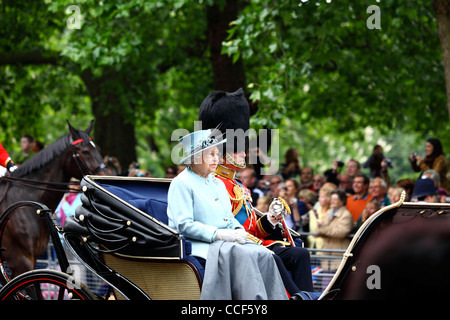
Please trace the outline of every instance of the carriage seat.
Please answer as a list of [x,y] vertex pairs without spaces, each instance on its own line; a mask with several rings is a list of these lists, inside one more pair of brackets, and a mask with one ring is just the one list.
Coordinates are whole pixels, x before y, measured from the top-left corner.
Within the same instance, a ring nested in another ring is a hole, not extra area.
[[[166,225],[168,225],[167,206],[167,194],[163,193],[159,193],[153,196],[153,193],[146,193],[137,192],[136,188],[131,187],[130,189],[125,187],[108,184],[102,184],[102,187],[115,195],[125,202],[156,219]],[[183,237],[182,236],[183,248],[183,253],[180,258],[189,260],[198,268],[202,278],[204,274],[204,266],[193,256],[191,256],[191,242]]]
[[136,208],[148,214],[167,225],[168,225],[167,208],[168,204],[166,199],[156,198],[156,199],[150,195],[145,195],[138,193],[136,193],[122,187],[106,184],[101,186],[120,198],[124,201],[130,204]]

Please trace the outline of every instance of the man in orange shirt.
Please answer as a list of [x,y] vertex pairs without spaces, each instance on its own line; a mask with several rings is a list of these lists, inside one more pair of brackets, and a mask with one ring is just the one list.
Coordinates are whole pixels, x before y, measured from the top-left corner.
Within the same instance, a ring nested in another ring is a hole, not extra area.
[[368,202],[372,200],[373,196],[368,193],[368,189],[370,181],[366,175],[362,174],[358,174],[354,177],[352,186],[355,194],[348,197],[346,206],[352,215],[354,223],[357,221],[363,210]]

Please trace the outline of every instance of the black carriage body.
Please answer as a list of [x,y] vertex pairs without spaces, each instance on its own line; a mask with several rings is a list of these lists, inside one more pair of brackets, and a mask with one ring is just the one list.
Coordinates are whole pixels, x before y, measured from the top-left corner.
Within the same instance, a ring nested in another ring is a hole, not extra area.
[[447,290],[450,286],[450,219],[450,204],[432,204],[404,202],[402,200],[397,203],[381,209],[370,218],[358,231],[344,254],[343,260],[331,282],[323,293],[320,299],[347,300],[375,300],[408,299],[420,297],[432,299],[449,295]]
[[81,181],[82,205],[77,208],[75,216],[67,219],[64,228],[64,235],[74,254],[90,269],[110,284],[118,293],[117,298],[138,299],[196,299],[200,297],[201,286],[204,268],[195,257],[190,255],[190,242],[182,237],[178,232],[168,226],[167,209],[167,194],[171,179],[92,176],[87,176]]
[[76,217],[88,229],[90,236],[111,250],[117,250],[118,254],[135,257],[166,258],[182,259],[185,255],[185,244],[181,236],[173,229],[168,227],[167,214],[167,194],[170,180],[154,179],[149,180],[144,179],[101,177],[93,176],[82,179],[81,186],[83,192],[82,201],[83,205],[77,208]]

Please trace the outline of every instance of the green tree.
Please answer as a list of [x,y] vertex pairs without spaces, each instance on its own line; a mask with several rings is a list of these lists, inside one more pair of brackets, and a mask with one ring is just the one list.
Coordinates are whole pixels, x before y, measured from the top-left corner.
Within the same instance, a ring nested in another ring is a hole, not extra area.
[[[233,90],[241,86],[245,88],[256,114],[251,121],[253,128],[278,128],[297,138],[314,141],[322,136],[338,141],[349,139],[349,146],[359,141],[375,141],[366,137],[365,128],[372,127],[381,137],[396,132],[406,135],[415,132],[420,139],[433,134],[449,146],[446,87],[441,48],[438,34],[439,8],[428,1],[405,2],[385,1],[292,1],[189,0],[151,1],[137,0],[108,2],[88,0],[78,0],[73,4],[80,8],[80,29],[69,29],[68,22],[74,12],[66,13],[67,2],[60,0],[38,2],[6,0],[1,2],[0,21],[0,123],[5,130],[0,134],[0,138],[9,141],[27,131],[37,136],[50,139],[65,129],[63,119],[68,118],[80,126],[91,117],[95,118],[95,138],[105,154],[118,156],[124,166],[137,158],[156,173],[162,174],[161,167],[171,164],[170,153],[175,141],[171,141],[171,132],[178,127],[192,130],[201,100],[213,89]],[[366,24],[371,14],[367,8],[375,3],[381,10],[380,29],[369,29]],[[329,152],[330,157],[341,157],[359,153],[358,147],[338,148]],[[282,138],[280,142],[283,151],[295,140]],[[367,145],[364,154],[369,153],[372,146]],[[327,145],[339,146],[331,140]]]
[[424,1],[399,3],[389,0],[379,4],[381,12],[381,30],[370,30],[365,26],[370,15],[366,11],[372,1],[333,1],[329,3],[322,1],[301,1],[298,5],[291,2],[255,1],[249,4],[234,23],[230,33],[234,38],[224,43],[224,52],[230,55],[244,57],[247,78],[252,90],[252,98],[259,101],[265,108],[260,108],[259,121],[278,125],[283,118],[290,117],[302,122],[319,122],[327,118],[329,126],[335,128],[337,133],[347,131],[361,130],[368,126],[378,127],[384,132],[394,127],[402,127],[406,131],[417,131],[437,134],[446,139],[439,129],[448,128],[448,115],[445,107],[445,82],[435,17],[430,2]]
[[[158,76],[173,67],[182,65],[189,55],[201,55],[204,50],[197,51],[205,24],[196,23],[204,20],[204,13],[200,10],[190,9],[189,13],[183,12],[184,1],[161,2],[157,1],[127,1],[108,3],[93,1],[77,1],[81,14],[80,29],[69,29],[67,19],[73,17],[72,12],[65,13],[68,6],[65,1],[40,2],[24,1],[19,4],[13,1],[3,2],[4,12],[1,20],[3,28],[0,65],[11,72],[11,77],[20,80],[12,85],[15,95],[10,92],[7,87],[2,88],[6,110],[10,114],[14,110],[26,112],[28,116],[18,125],[25,127],[32,123],[32,118],[39,119],[43,109],[40,99],[30,99],[30,95],[24,93],[29,91],[36,95],[43,95],[44,88],[25,88],[31,86],[32,81],[24,81],[18,76],[23,68],[32,67],[32,74],[38,65],[48,66],[43,73],[59,69],[59,78],[55,81],[64,81],[67,89],[72,87],[73,83],[67,83],[68,79],[78,82],[72,75],[79,77],[89,97],[95,122],[95,138],[103,149],[103,153],[118,156],[122,163],[127,164],[136,159],[136,144],[135,127],[137,119],[153,116],[161,106],[156,95]],[[76,98],[71,100],[71,105],[76,105]],[[60,110],[57,105],[52,105],[55,111]],[[11,123],[4,123],[6,128]],[[8,78],[3,81],[8,84]]]
[[[298,147],[306,163],[313,164],[317,168],[329,167],[333,158],[346,159],[352,157],[363,160],[365,155],[369,155],[378,138],[389,142],[390,146],[398,144],[391,137],[401,138],[409,143],[402,151],[396,166],[406,169],[410,166],[404,154],[408,150],[422,150],[425,138],[431,136],[440,138],[447,150],[450,146],[448,112],[446,108],[445,79],[435,12],[430,1],[400,2],[386,0],[379,3],[372,1],[322,1],[276,2],[265,0],[250,2],[241,12],[229,31],[229,38],[223,44],[223,53],[243,59],[251,98],[258,103],[258,112],[252,120],[253,127],[267,126],[280,129],[280,155],[291,146]],[[366,24],[372,13],[366,9],[371,5],[377,5],[380,10],[380,29],[369,29]],[[397,178],[405,174],[397,171]]]

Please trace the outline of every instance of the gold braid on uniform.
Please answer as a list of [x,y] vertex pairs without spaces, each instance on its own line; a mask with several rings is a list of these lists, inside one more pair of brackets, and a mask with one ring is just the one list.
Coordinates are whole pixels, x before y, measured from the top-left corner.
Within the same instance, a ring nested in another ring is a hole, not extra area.
[[[219,164],[216,169],[214,174],[225,178],[230,180],[234,185],[233,189],[234,197],[230,194],[229,195],[232,205],[236,204],[236,208],[232,212],[234,216],[240,211],[243,205],[245,205],[247,216],[252,218],[251,212],[252,210],[248,204],[246,200],[252,201],[251,197],[247,199],[246,198],[242,191],[244,189],[239,184],[235,182],[234,177],[236,172],[231,169]],[[250,226],[252,225],[253,221],[251,221]]]
[[246,164],[245,162],[242,164],[237,163],[232,156],[228,153],[226,153],[225,156],[228,162],[234,166],[241,169],[246,168]]
[[235,198],[233,198],[230,194],[230,198],[233,203],[237,203],[237,205],[235,209],[233,210],[233,214],[234,216],[241,210],[242,206],[244,203],[244,196],[239,185],[235,184],[233,188],[233,191],[235,195]]
[[251,198],[246,198],[244,194],[242,193],[243,187],[233,181],[234,184],[233,191],[236,197],[235,199],[230,198],[233,202],[237,202],[237,206],[233,211],[233,215],[235,216],[241,209],[244,204],[246,212],[248,218],[250,218],[249,229],[251,229],[254,221],[253,217],[251,213],[252,209],[247,202],[247,200],[251,200]]
[[291,214],[291,211],[289,206],[286,202],[282,197],[278,197],[279,202],[280,201],[287,212],[289,214]]

